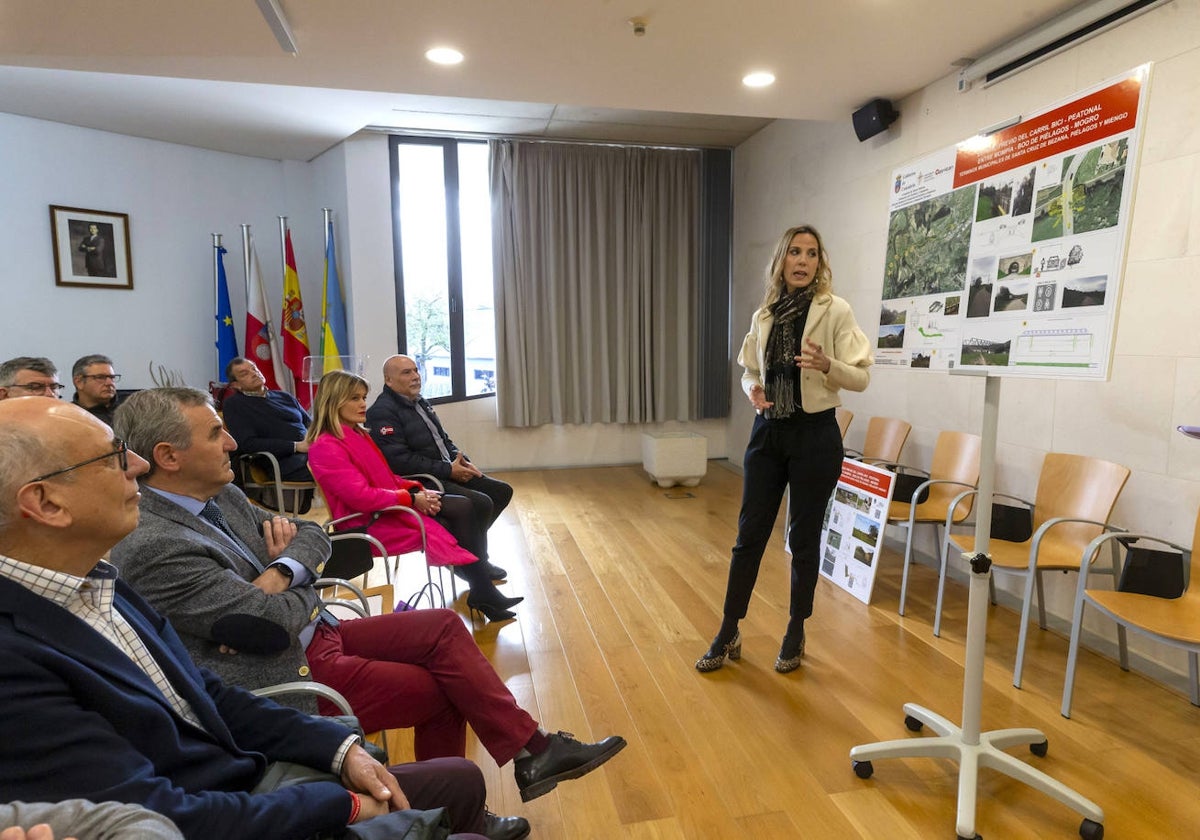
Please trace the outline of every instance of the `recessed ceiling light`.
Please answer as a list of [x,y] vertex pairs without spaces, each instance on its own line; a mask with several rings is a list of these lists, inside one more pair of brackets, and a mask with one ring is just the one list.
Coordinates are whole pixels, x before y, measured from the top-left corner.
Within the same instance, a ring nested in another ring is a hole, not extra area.
[[425,57],[430,61],[438,64],[449,65],[454,65],[462,62],[464,58],[463,54],[459,51],[455,49],[447,47],[436,47],[430,49],[425,53]]
[[766,71],[757,71],[748,74],[742,78],[743,84],[748,87],[757,88],[769,86],[775,82],[775,75]]

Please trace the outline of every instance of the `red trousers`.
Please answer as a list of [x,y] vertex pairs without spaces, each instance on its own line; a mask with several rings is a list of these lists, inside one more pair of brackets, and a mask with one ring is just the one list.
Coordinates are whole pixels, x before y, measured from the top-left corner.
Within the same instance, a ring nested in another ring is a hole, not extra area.
[[[455,612],[445,609],[426,609],[342,621],[337,627],[320,624],[306,652],[313,678],[345,695],[366,732],[397,728],[415,728],[414,747],[416,760],[465,755],[466,727],[468,723],[499,766],[515,757],[537,730],[537,722],[518,705]],[[337,714],[332,705],[320,700],[322,714]]]

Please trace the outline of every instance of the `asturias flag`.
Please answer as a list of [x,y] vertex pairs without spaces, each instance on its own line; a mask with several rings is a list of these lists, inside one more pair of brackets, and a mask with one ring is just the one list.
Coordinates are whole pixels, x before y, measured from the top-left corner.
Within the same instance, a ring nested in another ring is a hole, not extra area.
[[226,365],[237,356],[237,341],[233,323],[226,273],[223,262],[223,255],[228,251],[222,246],[217,246],[217,281],[215,322],[216,320],[216,338],[215,345],[218,350],[218,366],[217,381],[224,381]]
[[309,389],[301,386],[303,379],[303,361],[310,354],[300,286],[289,228],[285,232],[285,270],[283,288],[283,307],[281,320],[283,331],[283,360],[286,367],[290,370],[294,385],[293,392],[301,404],[307,411],[310,407]]
[[322,314],[322,333],[321,354],[324,358],[323,372],[342,368],[340,357],[349,351],[344,301],[338,277],[332,220],[328,222]]
[[247,299],[245,345],[244,357],[258,366],[264,378],[266,387],[271,390],[280,390],[279,380],[282,376],[282,371],[273,351],[272,330],[267,314],[267,299],[263,286],[259,264],[252,236],[249,236],[249,275],[247,279]]

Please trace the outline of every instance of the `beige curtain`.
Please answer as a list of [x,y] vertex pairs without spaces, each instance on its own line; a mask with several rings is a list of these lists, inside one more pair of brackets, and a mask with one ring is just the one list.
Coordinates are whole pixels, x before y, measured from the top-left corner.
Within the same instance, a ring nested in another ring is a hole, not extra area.
[[701,192],[701,155],[700,151],[502,140],[492,140],[491,146],[491,183],[497,329],[497,387],[499,423],[504,427],[605,422],[634,423],[692,419],[696,415],[695,372]]

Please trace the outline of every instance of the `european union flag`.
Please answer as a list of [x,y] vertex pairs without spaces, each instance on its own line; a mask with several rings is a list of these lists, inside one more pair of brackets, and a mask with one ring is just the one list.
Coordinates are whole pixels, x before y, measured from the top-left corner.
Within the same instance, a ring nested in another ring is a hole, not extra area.
[[223,381],[227,364],[238,355],[237,348],[237,341],[234,327],[226,274],[223,262],[223,255],[227,252],[223,246],[217,246],[217,270],[216,311],[215,315],[216,327],[216,338],[215,345],[218,350],[218,364],[217,381]]

